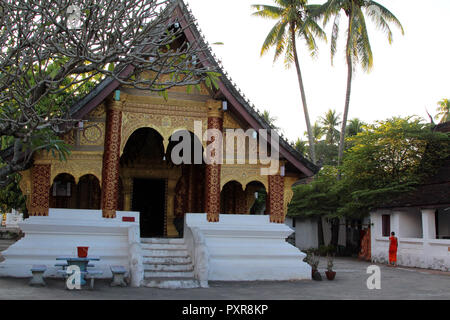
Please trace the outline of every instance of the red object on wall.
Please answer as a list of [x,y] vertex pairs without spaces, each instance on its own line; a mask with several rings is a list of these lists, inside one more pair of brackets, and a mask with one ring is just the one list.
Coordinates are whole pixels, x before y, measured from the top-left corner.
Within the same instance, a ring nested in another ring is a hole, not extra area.
[[85,247],[79,246],[78,248],[77,246],[78,256],[78,257],[82,258],[86,258],[88,254],[88,248],[90,247]]
[[135,222],[135,217],[122,217],[122,221],[125,222]]

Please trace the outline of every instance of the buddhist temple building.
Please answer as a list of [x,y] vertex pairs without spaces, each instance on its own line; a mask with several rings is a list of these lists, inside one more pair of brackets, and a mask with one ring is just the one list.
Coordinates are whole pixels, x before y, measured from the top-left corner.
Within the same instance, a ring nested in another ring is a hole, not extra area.
[[[61,161],[50,154],[40,153],[36,155],[32,166],[22,173],[20,186],[27,199],[28,218],[21,225],[26,237],[4,252],[5,261],[0,266],[0,275],[26,276],[32,263],[42,262],[51,269],[56,255],[71,254],[77,245],[88,245],[92,253],[100,257],[107,277],[109,264],[123,264],[129,271],[135,286],[142,285],[144,280],[151,277],[151,268],[146,268],[146,263],[153,257],[151,245],[167,246],[172,245],[185,246],[192,266],[190,277],[206,285],[207,280],[310,279],[310,269],[301,259],[304,255],[296,248],[286,243],[285,238],[293,231],[284,224],[287,207],[293,194],[292,185],[299,180],[312,177],[319,169],[280,137],[276,146],[272,146],[273,139],[267,138],[268,149],[275,150],[278,155],[276,170],[267,175],[261,172],[273,164],[250,161],[249,152],[260,153],[261,130],[273,131],[260,114],[243,96],[210,51],[201,60],[221,73],[217,89],[202,85],[188,93],[185,87],[175,87],[168,90],[166,98],[154,92],[123,86],[108,77],[71,108],[71,117],[82,120],[77,127],[61,137],[72,149],[67,161]],[[247,133],[243,144],[245,151],[240,160],[238,151],[226,155],[221,163],[207,163],[202,157],[194,159],[200,150],[204,153],[210,142],[204,135],[207,129],[214,129],[223,134],[223,155],[231,133],[239,129]],[[182,0],[173,12],[181,26],[191,26],[183,31],[187,41],[200,41],[205,44],[193,17]],[[176,163],[171,156],[181,137],[189,137],[193,148],[189,163]],[[35,249],[36,242],[42,247]]]

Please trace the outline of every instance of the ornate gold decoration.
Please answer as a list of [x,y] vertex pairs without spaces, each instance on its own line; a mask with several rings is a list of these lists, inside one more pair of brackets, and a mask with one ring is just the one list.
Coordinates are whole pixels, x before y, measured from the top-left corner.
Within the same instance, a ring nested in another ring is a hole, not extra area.
[[292,188],[292,185],[300,178],[292,176],[291,176],[288,176],[284,177],[284,216],[285,218],[288,210],[288,206],[292,199],[294,192]]
[[237,129],[242,128],[239,124],[233,117],[229,112],[224,112],[223,119],[223,127],[227,129]]
[[255,181],[260,181],[265,187],[268,191],[268,176],[262,175],[260,170],[261,166],[260,165],[238,164],[232,164],[234,165],[227,164],[223,164],[221,170],[221,190],[224,185],[230,181],[234,180],[239,182],[245,188],[250,182]]
[[87,118],[94,119],[102,119],[106,118],[106,111],[104,103],[99,104],[95,109],[88,113]]
[[91,174],[97,177],[101,184],[102,160],[102,153],[98,152],[93,152],[73,151],[68,158],[67,161],[61,161],[57,158],[52,157],[50,154],[41,154],[35,158],[35,164],[51,164],[51,174],[50,178],[52,182],[56,176],[62,173],[70,173],[75,179],[75,183],[78,183],[79,179],[84,175]]
[[[178,130],[187,130],[194,133],[194,121],[197,120],[202,122],[202,131],[206,130],[206,121],[201,118],[182,116],[184,117],[144,113],[140,113],[124,112],[122,119],[122,134],[120,152],[121,155],[125,147],[126,143],[133,132],[140,128],[144,128],[146,127],[155,129],[163,138],[164,145],[166,151],[171,135]],[[196,137],[203,142],[202,137]]]
[[133,185],[133,179],[131,178],[122,178],[123,184],[124,204],[124,210],[127,211],[131,211],[132,209],[132,205]]
[[205,104],[207,109],[207,114],[208,118],[218,118],[222,119],[223,117],[222,101],[214,100],[207,100]]
[[67,144],[73,146],[76,144],[75,135],[75,130],[72,130],[63,135],[62,140]]
[[23,194],[26,198],[26,206],[28,210],[29,211],[30,211],[30,207],[32,188],[31,173],[31,169],[27,169],[29,170],[22,171],[20,172],[21,178],[19,184],[19,186]]
[[99,122],[95,122],[97,123],[89,123],[80,133],[80,144],[83,145],[103,145],[104,141],[105,123]]

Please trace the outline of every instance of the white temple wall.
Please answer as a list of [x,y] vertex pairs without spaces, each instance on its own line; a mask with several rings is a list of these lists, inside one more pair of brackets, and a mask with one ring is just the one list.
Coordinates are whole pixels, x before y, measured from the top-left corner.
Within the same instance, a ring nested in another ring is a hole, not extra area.
[[[88,256],[99,256],[101,260],[92,262],[96,268],[103,271],[102,278],[111,278],[110,265],[121,265],[130,271],[130,257],[140,250],[135,245],[140,245],[139,228],[139,212],[117,212],[117,217],[113,219],[102,218],[102,210],[54,209],[49,209],[49,216],[33,216],[18,224],[25,236],[1,253],[5,259],[0,265],[0,276],[21,277],[30,277],[32,264],[47,265],[46,277],[56,277],[58,268],[54,265],[59,262],[56,258],[63,256],[77,256],[77,246],[89,246]],[[135,218],[135,222],[125,222],[121,220],[123,216]]]
[[286,225],[278,223],[269,223],[269,215],[220,215],[219,222],[209,223],[206,218],[206,214],[186,214],[185,223],[185,229],[190,229],[199,240],[195,242],[202,244],[201,252],[194,254],[196,269],[196,275],[199,271],[197,269],[200,265],[202,270],[198,276],[207,274],[207,280],[238,281],[267,280],[292,280],[311,279],[311,269],[309,265],[302,261],[305,256],[299,249],[289,244],[285,239],[294,231]]
[[[420,223],[417,218],[417,211],[403,211],[379,210],[371,212],[370,216],[373,223],[371,237],[371,251],[372,261],[378,263],[388,263],[389,247],[389,237],[382,236],[382,214],[391,214],[391,231],[395,231],[398,239],[397,264],[403,266],[425,268],[447,271],[450,271],[450,240],[436,239],[434,209],[424,209],[420,211]],[[421,228],[420,237],[406,237],[402,235],[419,235],[419,227]],[[411,231],[407,230],[411,227]]]

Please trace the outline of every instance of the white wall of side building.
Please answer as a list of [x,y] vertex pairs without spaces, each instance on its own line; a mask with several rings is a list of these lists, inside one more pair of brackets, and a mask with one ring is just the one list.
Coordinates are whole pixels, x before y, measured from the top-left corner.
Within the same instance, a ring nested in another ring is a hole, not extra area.
[[[318,239],[318,222],[316,218],[295,218],[295,224],[294,222],[294,218],[287,218],[285,223],[295,231],[295,246],[303,250],[313,248],[318,248],[319,244]],[[323,229],[324,241],[325,245],[329,245],[331,238],[331,223],[327,222],[328,219],[322,218],[322,225]],[[340,227],[339,232],[338,245],[345,246],[346,244],[346,236],[345,219],[340,219]]]
[[442,229],[444,233],[449,224],[448,215],[441,219],[441,225],[437,231],[435,223],[435,209],[401,209],[396,210],[378,210],[371,212],[370,217],[372,223],[371,242],[371,254],[373,262],[384,263],[388,263],[389,247],[389,237],[382,234],[382,215],[390,215],[390,228],[389,233],[394,231],[398,239],[397,264],[403,266],[426,268],[446,271],[450,271],[450,239],[437,239],[437,235]]
[[413,209],[415,210],[405,211],[406,212],[400,211],[396,213],[399,215],[399,219],[401,222],[398,228],[398,236],[404,238],[423,238],[422,229],[422,215],[419,209]]
[[318,231],[317,220],[313,219],[301,218],[295,218],[295,224],[294,222],[294,218],[286,218],[286,224],[290,227],[295,231],[295,246],[300,249],[303,250],[311,248],[318,248]]

